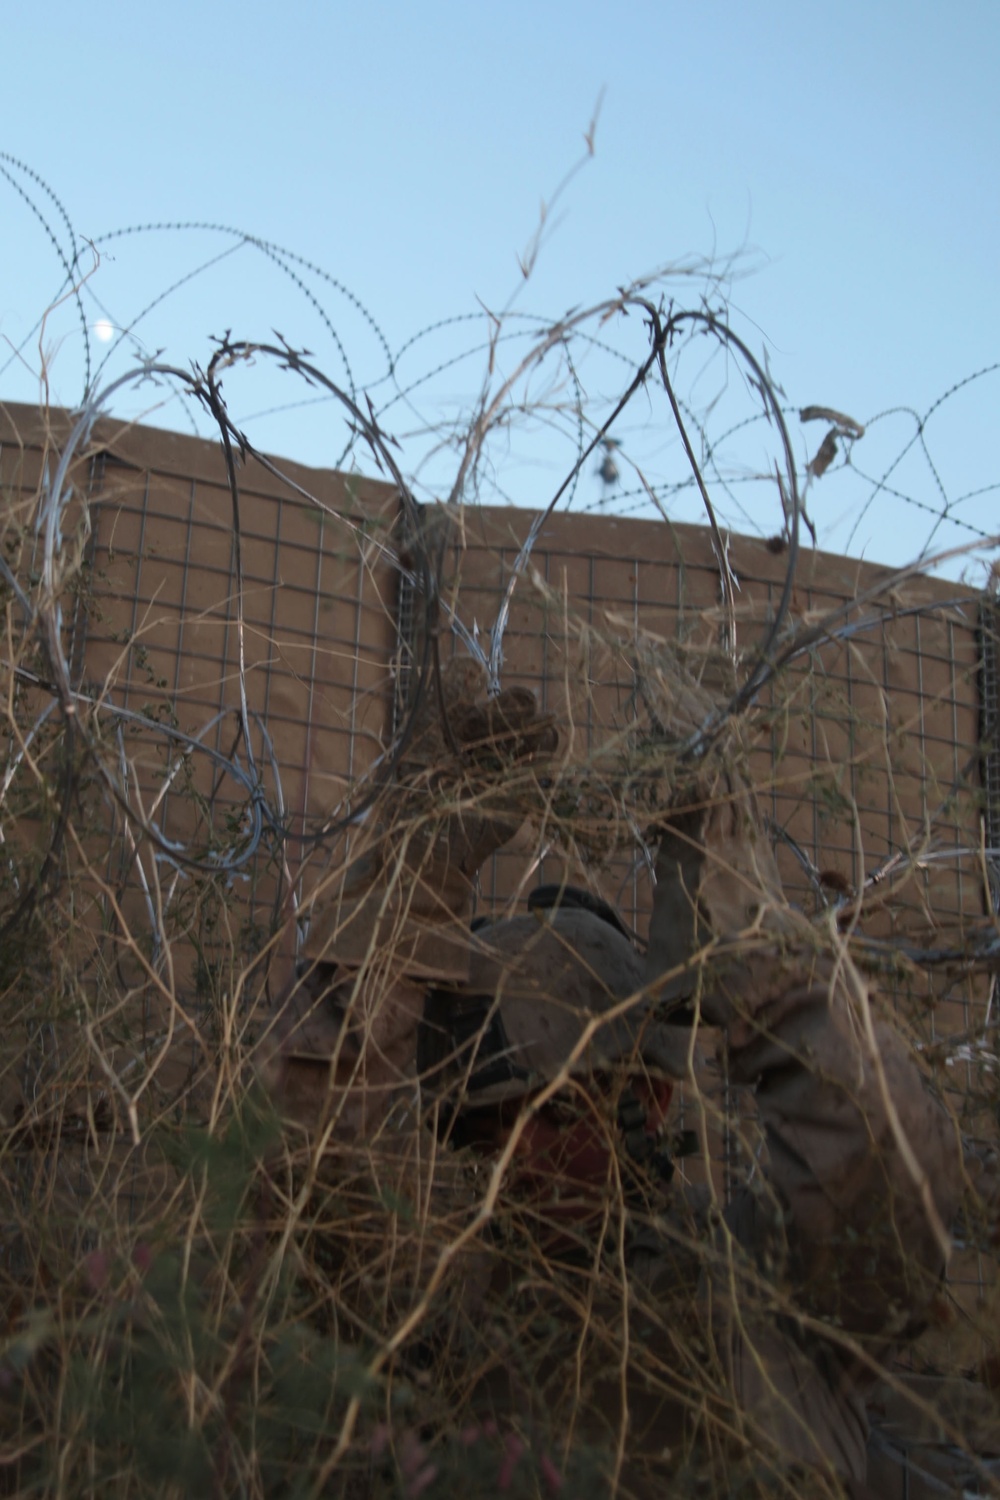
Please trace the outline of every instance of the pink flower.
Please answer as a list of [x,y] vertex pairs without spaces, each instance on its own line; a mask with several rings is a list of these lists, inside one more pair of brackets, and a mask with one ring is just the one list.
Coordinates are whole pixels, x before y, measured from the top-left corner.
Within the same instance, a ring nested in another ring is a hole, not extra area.
[[481,1440],[495,1438],[498,1433],[497,1422],[492,1419],[488,1419],[482,1423],[470,1425],[462,1429],[459,1435],[459,1440],[463,1447],[470,1447]]
[[407,1500],[416,1500],[438,1475],[438,1468],[436,1464],[428,1463],[411,1479],[406,1491]]
[[379,1423],[374,1428],[370,1441],[370,1449],[372,1457],[377,1460],[383,1456],[388,1448],[391,1434],[389,1425],[385,1423]]
[[510,1488],[517,1465],[525,1450],[525,1446],[521,1438],[515,1434],[508,1434],[504,1441],[504,1455],[497,1478],[497,1486],[499,1491],[504,1492]]
[[101,1291],[106,1285],[109,1279],[111,1266],[111,1261],[108,1252],[98,1249],[89,1253],[84,1259],[84,1276],[89,1289],[95,1293]]
[[561,1491],[563,1484],[563,1479],[560,1473],[550,1458],[543,1454],[539,1460],[539,1470],[551,1494],[556,1496]]
[[409,1478],[415,1476],[427,1457],[427,1451],[414,1430],[408,1428],[404,1432],[397,1448],[399,1465],[403,1475]]

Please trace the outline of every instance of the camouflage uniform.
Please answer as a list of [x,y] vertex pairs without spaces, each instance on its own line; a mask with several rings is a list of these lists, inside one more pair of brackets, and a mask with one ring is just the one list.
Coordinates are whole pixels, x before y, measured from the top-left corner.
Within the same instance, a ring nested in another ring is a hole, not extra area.
[[[547,910],[469,930],[474,876],[484,859],[514,831],[517,819],[506,807],[477,800],[475,814],[380,833],[368,858],[351,866],[313,926],[302,969],[272,1043],[265,1074],[288,1112],[310,1120],[339,1113],[343,1132],[366,1138],[388,1127],[394,1100],[413,1098],[418,1074],[443,1140],[508,1163],[508,1180],[552,1231],[548,1244],[558,1262],[560,1234],[583,1242],[607,1200],[588,1196],[588,1184],[624,1181],[615,1151],[630,1129],[656,1166],[667,1080],[693,1079],[695,1022],[716,1028],[732,1082],[752,1087],[769,1164],[721,1210],[710,1188],[672,1214],[660,1169],[661,1202],[622,1219],[621,1258],[651,1314],[641,1332],[646,1347],[678,1341],[656,1311],[680,1284],[700,1323],[704,1363],[733,1405],[723,1421],[730,1441],[863,1484],[867,1468],[865,1396],[886,1356],[919,1331],[945,1272],[962,1168],[953,1124],[835,934],[826,944],[785,899],[736,740],[722,736],[658,817],[657,885],[645,956],[603,911],[556,898]],[[674,1381],[643,1380],[641,1361],[605,1390],[599,1374],[588,1389],[612,1437],[629,1407],[627,1460],[635,1466],[639,1447],[676,1454],[677,1435],[705,1422],[711,1400],[685,1401],[684,1350],[667,1350]],[[680,737],[697,732],[716,700],[689,682],[663,714]],[[481,745],[515,717],[511,700],[474,723]],[[521,695],[513,740],[538,747],[532,711]]]

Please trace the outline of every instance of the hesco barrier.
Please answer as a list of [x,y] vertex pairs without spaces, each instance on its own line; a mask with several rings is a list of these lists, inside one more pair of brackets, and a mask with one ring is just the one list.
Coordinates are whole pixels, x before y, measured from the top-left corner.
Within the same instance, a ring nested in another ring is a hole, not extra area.
[[[393,487],[288,463],[239,465],[235,500],[218,446],[146,427],[102,421],[69,451],[72,416],[0,407],[0,479],[4,509],[4,765],[0,805],[3,966],[9,978],[36,887],[44,904],[46,950],[29,954],[37,988],[9,1005],[2,1052],[2,1122],[21,1153],[3,1213],[9,1266],[26,1253],[14,1229],[31,1200],[65,1206],[89,1197],[140,1222],[167,1179],[142,1153],[151,1121],[217,1118],[244,1061],[267,993],[289,972],[311,886],[352,836],[345,823],[388,758],[425,643],[426,618],[409,560],[414,544]],[[662,523],[556,514],[541,525],[526,562],[522,551],[534,518],[519,510],[426,511],[421,516],[440,570],[437,646],[444,660],[466,651],[450,621],[484,644],[503,609],[502,683],[528,685],[560,726],[574,800],[571,840],[526,826],[483,874],[480,903],[488,911],[523,902],[533,885],[565,876],[603,892],[641,935],[651,902],[641,827],[608,829],[608,778],[619,775],[661,646],[704,662],[704,649],[726,634],[746,661],[770,637],[771,676],[747,720],[754,773],[789,894],[847,928],[864,896],[866,934],[883,942],[880,984],[950,1097],[963,1132],[989,1149],[996,1138],[994,988],[989,976],[912,960],[915,950],[959,948],[993,916],[998,887],[997,615],[994,601],[960,585],[803,550],[794,563],[784,546],[733,535],[724,540],[735,593],[722,599],[718,559],[708,530]],[[981,1348],[973,1314],[996,1278],[988,1237],[969,1231],[950,1277],[959,1313],[924,1341],[942,1369],[966,1368]],[[726,1186],[755,1148],[752,1131],[710,1063],[702,1081],[723,1105],[716,1166]],[[113,1129],[115,1142],[102,1157],[96,1141]]]
[[[75,508],[64,517],[63,569],[72,571],[72,545],[82,546],[84,562],[63,605],[63,642],[72,685],[100,708],[107,744],[122,773],[106,872],[140,922],[154,871],[122,812],[130,798],[170,846],[225,863],[254,836],[247,786],[257,774],[275,830],[236,871],[247,954],[289,911],[274,906],[324,861],[312,838],[387,749],[420,613],[384,547],[403,546],[398,498],[390,486],[281,462],[282,479],[253,463],[240,471],[236,511],[218,445],[153,429],[104,421],[74,461]],[[797,560],[782,638],[812,629],[811,643],[761,696],[754,735],[754,766],[788,888],[806,902],[876,882],[895,890],[874,928],[878,936],[960,933],[985,915],[984,868],[991,867],[995,811],[983,822],[982,788],[997,763],[983,752],[983,713],[995,700],[994,611],[974,590],[917,575],[901,580],[879,567],[805,550]],[[728,623],[744,651],[767,630],[787,584],[788,554],[754,538],[729,537],[727,559],[739,586],[732,620],[720,601],[719,570],[707,529],[559,513],[545,522],[513,591],[503,643],[503,681],[526,684],[573,735],[573,756],[584,768],[628,730],[637,691],[634,639],[705,645]],[[448,628],[449,611],[485,640],[497,616],[532,517],[518,510],[472,510],[436,521],[442,556],[442,655],[464,650]],[[2,410],[0,469],[6,499],[8,548],[24,549],[37,523],[38,479],[56,464],[71,425],[68,415],[10,406]],[[489,907],[567,869],[566,852],[544,848],[499,855],[481,898]],[[650,896],[643,862],[631,855],[570,874],[599,885],[641,931]],[[974,1032],[971,1016],[945,1010],[936,1020],[949,1031]],[[17,638],[16,608],[9,602],[9,640]]]

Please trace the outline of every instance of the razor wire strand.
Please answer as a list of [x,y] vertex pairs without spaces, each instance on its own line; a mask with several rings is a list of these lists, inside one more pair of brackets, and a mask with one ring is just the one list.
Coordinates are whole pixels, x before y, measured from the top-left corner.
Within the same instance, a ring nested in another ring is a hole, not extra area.
[[[232,435],[236,436],[242,450],[254,452],[244,435],[236,432],[223,408],[215,379],[216,369],[228,361],[264,352],[312,380],[328,385],[332,395],[346,402],[360,431],[365,431],[368,420],[347,393],[342,392],[315,367],[309,365],[286,344],[281,347],[233,343],[222,339],[214,356],[207,379],[152,361],[145,361],[138,370],[125,375],[88,403],[78,421],[60,461],[46,507],[46,565],[50,578],[60,496],[71,457],[81,442],[90,435],[95,420],[117,389],[131,380],[161,377],[181,382],[211,410],[224,435],[224,444],[228,446],[228,472],[233,499],[234,533],[239,539],[239,497],[232,455]],[[513,588],[526,562],[538,530],[537,522],[514,568],[494,628],[491,647],[494,686],[498,683],[498,653]],[[624,402],[620,404],[579,458],[550,504],[549,513],[579,474],[582,464],[610,429]],[[244,680],[245,664],[240,660],[241,710],[245,742],[252,757]],[[377,457],[394,466],[375,423],[366,434]],[[634,378],[625,402],[641,387],[658,354],[654,351]],[[557,326],[547,332],[544,342],[547,349],[555,348],[564,337],[564,330]],[[433,609],[433,590],[430,571],[425,571],[420,590]],[[478,656],[474,642],[455,617],[452,623]],[[405,494],[405,483],[397,469],[394,477],[401,493]],[[332,830],[329,821],[324,821],[322,836],[329,837]],[[708,317],[708,327],[718,327],[715,317]],[[242,590],[238,575],[236,597],[241,598]],[[780,611],[774,630],[780,629]]]
[[[79,289],[75,282],[75,269],[79,256],[77,235],[63,203],[45,179],[27,164],[6,152],[0,152],[0,173],[14,191],[23,201],[41,226],[64,271],[64,280],[55,296],[57,300],[67,286],[71,288],[83,336],[85,365],[84,392],[89,391],[92,377],[90,337]],[[14,176],[15,171],[19,173],[50,199],[65,227],[73,253],[71,262],[37,202],[21,181]],[[40,325],[36,325],[0,369],[1,375],[18,355]]]
[[[251,245],[270,257],[299,287],[327,328],[340,352],[348,377],[347,395],[354,405],[356,422],[357,404],[354,400],[355,390],[349,362],[329,318],[317,300],[292,269],[292,264],[320,277],[360,310],[377,335],[387,359],[387,370],[376,385],[386,380],[395,381],[398,393],[381,410],[380,415],[402,396],[426,381],[435,373],[448,368],[461,359],[469,357],[466,351],[420,375],[411,385],[400,390],[397,370],[402,357],[420,341],[437,330],[465,320],[481,322],[483,314],[460,315],[458,319],[439,320],[419,332],[403,344],[394,356],[390,353],[388,344],[377,325],[363,306],[342,284],[312,263],[279,246],[226,225],[177,221],[179,222],[141,225],[113,231],[100,237],[100,243],[106,243],[117,237],[160,231],[196,230],[223,233],[236,238],[240,245]],[[511,330],[506,326],[514,317],[533,324],[542,335],[541,351],[536,347],[529,356],[530,360],[539,361],[553,347],[560,347],[567,360],[569,371],[575,387],[576,398],[572,404],[576,419],[576,460],[569,471],[570,495],[578,482],[584,460],[594,450],[594,442],[585,451],[581,448],[584,418],[582,393],[571,354],[573,340],[588,341],[621,359],[626,357],[604,340],[597,340],[586,327],[586,319],[598,310],[604,315],[612,304],[604,304],[588,313],[567,319],[563,324],[546,324],[543,320],[508,310],[496,319],[498,326],[495,338],[477,347],[493,348],[498,340],[529,336],[532,328]],[[506,616],[509,609],[509,590],[505,610],[503,602],[493,633],[490,658],[494,687],[498,682],[500,648]],[[731,707],[735,711],[752,696],[754,679],[763,672],[764,678],[769,674],[764,662],[768,651],[765,647],[744,688]],[[699,421],[698,428],[705,457],[721,479],[715,460],[716,451],[727,434],[713,444],[703,425]],[[457,616],[452,614],[451,624],[474,655],[479,655],[478,644]],[[923,424],[939,404],[971,381],[989,373],[994,367],[988,367],[949,389],[922,419]],[[241,714],[248,754],[252,756],[241,664]],[[716,314],[703,311],[697,314],[687,313],[683,317],[700,318],[708,329],[723,326]],[[475,462],[482,445],[483,434],[468,442],[464,464]],[[429,612],[434,613],[435,605],[431,601],[435,591],[429,577],[424,577],[422,590]],[[682,488],[688,489],[697,481],[689,475],[680,485],[667,488],[660,486],[660,493],[676,493]],[[526,564],[531,549],[530,544],[516,566],[510,584],[516,583],[516,577]],[[759,422],[762,416],[770,418],[770,411],[757,414],[727,430],[731,432],[752,422]],[[789,583],[794,569],[794,555],[789,560],[783,599],[787,603]],[[144,365],[143,376],[151,378],[162,371],[157,368],[154,360]],[[549,514],[566,492],[567,486],[564,482],[548,507]],[[238,497],[234,497],[234,525],[237,529],[236,545],[239,549],[238,524]],[[307,374],[304,361],[295,366],[308,379],[315,377],[318,372],[314,369]],[[768,373],[755,366],[759,382],[770,385]],[[368,434],[377,465],[387,457],[383,448],[381,457]],[[776,638],[780,628],[782,611],[779,607],[779,616],[771,633],[772,641]],[[614,415],[599,431],[596,443],[609,431]],[[796,523],[800,513],[800,504],[793,500],[791,514]],[[780,420],[781,411],[772,392],[771,409]],[[195,393],[204,405],[212,406],[203,389]],[[462,464],[453,491],[453,496],[460,492]],[[20,588],[4,566],[6,582]],[[794,487],[794,464],[789,465],[789,484]],[[336,399],[339,393],[331,384],[328,394],[329,398]],[[407,491],[398,472],[395,481],[401,484],[401,492],[405,495]],[[159,302],[159,297],[147,305],[140,317]],[[184,378],[184,373],[172,369],[169,376]],[[242,450],[247,441],[243,434],[237,434]],[[376,412],[370,408],[376,432],[378,431]],[[230,441],[223,428],[223,447]],[[964,522],[956,522],[974,532],[975,528]],[[789,454],[787,433],[784,429],[786,453]],[[163,295],[167,295],[183,282],[178,282]],[[63,217],[70,231],[71,227],[63,210]],[[733,346],[738,348],[738,342],[733,335]],[[221,355],[213,355],[213,362],[217,362]],[[274,355],[278,352],[273,347],[269,352]],[[201,274],[196,269],[190,276]],[[252,346],[263,351],[265,346]],[[330,834],[328,824],[324,836]],[[748,356],[750,352],[744,348],[743,353]],[[485,314],[491,319],[497,315]],[[286,345],[282,353],[288,354]],[[622,298],[619,307],[625,304]]]
[[[356,390],[346,351],[328,312],[303,279],[306,274],[322,280],[358,312],[376,336],[387,364],[383,375],[368,385],[373,390],[388,379],[398,383],[397,368],[405,353],[438,331],[467,321],[481,322],[483,316],[501,320],[505,327],[515,318],[542,326],[546,320],[507,307],[502,314],[470,313],[433,321],[404,341],[394,355],[382,330],[359,298],[327,270],[293,251],[240,228],[214,221],[157,221],[110,230],[92,242],[101,246],[119,238],[160,232],[221,233],[261,252],[297,286],[334,342],[347,374],[349,391]],[[0,162],[21,173],[27,183],[15,179],[10,169],[4,175],[42,224],[64,271],[64,286],[72,283],[72,273],[80,258],[77,250],[70,261],[42,212],[36,196],[43,193],[52,200],[74,246],[78,241],[65,208],[47,183],[25,163],[1,153]],[[863,476],[874,486],[851,535],[879,493],[889,492],[888,478],[914,442],[923,441],[923,431],[934,411],[968,384],[994,372],[999,366],[991,364],[952,384],[922,416],[913,412],[917,431],[879,480],[867,475]],[[942,505],[936,508],[915,496],[897,492],[900,499],[933,515],[939,523],[944,516],[971,535],[983,535],[979,528],[952,513],[957,502],[950,502],[937,476]],[[734,425],[705,449],[704,462],[713,468],[717,450],[726,437],[761,417],[756,416]],[[615,358],[628,358],[613,346],[578,327],[574,337],[593,342]],[[671,275],[706,274],[706,266],[682,263],[665,269]],[[139,318],[189,278],[199,275],[209,262],[147,304]],[[416,385],[467,355],[460,355],[418,375]],[[679,486],[653,486],[657,495],[667,497],[690,487],[690,480]],[[618,495],[614,503],[621,512],[631,498],[645,497],[644,491]],[[716,474],[727,491],[733,483],[755,482],[742,477]],[[605,509],[608,503],[603,496],[591,508]],[[382,410],[382,415],[400,395],[396,395]],[[90,382],[89,343],[87,339],[88,377]],[[79,316],[84,318],[77,290]],[[715,281],[721,281],[723,273],[715,272]],[[867,426],[886,415],[879,413]],[[349,441],[341,459],[351,450]],[[934,469],[929,452],[924,455]]]

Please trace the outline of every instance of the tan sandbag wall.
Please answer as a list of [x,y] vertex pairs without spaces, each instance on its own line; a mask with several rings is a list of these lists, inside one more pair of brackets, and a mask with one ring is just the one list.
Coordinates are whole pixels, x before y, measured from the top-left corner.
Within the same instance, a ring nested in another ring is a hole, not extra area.
[[[243,1035],[266,969],[249,967],[269,942],[278,979],[292,961],[295,903],[341,849],[302,840],[338,809],[388,745],[395,711],[394,664],[414,648],[407,592],[381,546],[400,541],[398,498],[389,486],[282,463],[289,484],[252,462],[240,467],[237,521],[219,445],[143,427],[103,422],[76,464],[77,507],[65,520],[64,568],[73,573],[71,536],[85,496],[90,530],[78,536],[86,560],[64,602],[66,660],[125,799],[188,856],[227,864],[259,836],[259,853],[235,867],[210,902],[189,903],[183,865],[157,854],[103,790],[91,789],[93,821],[83,840],[92,858],[86,929],[98,935],[76,961],[110,972],[142,994],[143,1024],[165,1099],[177,1090],[198,1051],[175,1007],[214,1005],[221,1029]],[[864,878],[899,857],[866,928],[873,936],[956,941],[987,909],[980,845],[979,597],[966,587],[919,577],[893,583],[884,569],[803,549],[774,651],[803,629],[818,629],[816,653],[801,655],[762,696],[753,731],[753,761],[765,811],[813,869],[779,838],[778,855],[789,891],[812,909],[821,898],[813,873],[822,871],[824,899],[849,900]],[[572,512],[548,519],[513,594],[503,645],[503,683],[526,683],[563,727],[577,786],[573,829],[591,829],[568,858],[555,838],[529,830],[483,874],[482,905],[489,910],[564,872],[603,891],[643,934],[650,903],[649,878],[626,827],[609,840],[602,821],[638,712],[635,638],[704,647],[733,626],[740,651],[763,639],[780,606],[789,552],[737,535],[727,545],[736,588],[731,612],[721,602],[718,566],[707,530]],[[444,571],[443,655],[461,650],[446,628],[449,608],[486,642],[531,518],[518,510],[473,510],[449,519]],[[31,508],[41,464],[56,462],[70,419],[10,406],[0,415],[1,471],[13,531],[35,524]],[[985,986],[961,980],[915,1011],[926,1045],[942,1042],[957,1090],[973,1090]],[[254,830],[246,785],[224,771],[229,759],[250,771],[242,733],[237,538],[242,559],[242,651],[252,753],[270,810],[289,837]],[[171,957],[138,941],[156,912],[178,940]],[[912,976],[900,990],[914,1000],[929,993],[926,980]],[[149,726],[158,719],[190,736],[181,742]],[[22,693],[19,711],[27,723],[40,700]],[[109,707],[143,715],[144,726],[108,713]],[[8,601],[8,640],[17,636],[16,611]]]
[[[917,577],[887,589],[885,569],[802,550],[779,646],[794,630],[827,621],[852,633],[799,660],[763,696],[755,731],[755,766],[766,812],[828,880],[828,895],[846,894],[894,854],[906,856],[878,933],[946,931],[954,937],[985,911],[981,861],[955,852],[979,847],[979,598],[959,585]],[[389,740],[399,619],[399,580],[379,545],[398,532],[398,501],[389,487],[282,464],[301,494],[252,462],[239,472],[245,678],[253,751],[269,803],[291,834],[282,854],[289,875],[325,861],[296,838],[338,808]],[[91,512],[84,585],[65,610],[68,657],[76,684],[102,703],[171,722],[222,758],[249,765],[241,737],[235,521],[219,445],[147,428],[101,423],[75,476]],[[724,623],[717,566],[707,530],[570,512],[549,518],[515,590],[504,640],[504,683],[526,683],[572,734],[572,759],[602,775],[637,713],[633,635],[705,644]],[[204,753],[129,724],[118,747],[106,717],[108,745],[163,835],[196,856],[239,846],[247,791]],[[487,637],[531,517],[522,512],[472,510],[451,522],[444,595],[469,627]],[[738,585],[734,615],[738,648],[759,640],[778,607],[789,558],[757,540],[732,537],[728,557]],[[64,416],[8,406],[0,428],[4,486],[18,485],[29,506],[43,454],[51,464],[69,423]],[[643,932],[650,892],[641,861],[611,853],[605,864],[571,871],[603,889]],[[247,954],[273,925],[278,872],[262,857],[238,871]],[[556,848],[536,868],[531,856],[500,855],[484,904],[541,878],[555,878],[566,862]],[[799,858],[781,841],[777,849],[788,888],[807,903],[817,899]],[[127,839],[116,839],[108,877],[135,865]],[[461,649],[444,631],[445,653]]]
[[[75,847],[63,854],[73,874],[56,885],[55,905],[73,905],[64,925],[75,969],[99,989],[125,986],[129,1022],[117,1030],[106,1022],[103,1000],[93,1023],[111,1070],[155,1072],[153,1092],[165,1103],[204,1070],[204,1054],[194,1037],[207,1009],[224,1032],[245,1014],[248,967],[275,934],[290,933],[289,879],[302,859],[304,829],[316,830],[373,762],[384,745],[392,698],[391,665],[396,644],[395,577],[381,559],[381,540],[394,524],[397,507],[391,491],[337,475],[307,475],[288,465],[292,479],[309,483],[308,499],[263,472],[241,472],[239,531],[243,573],[243,623],[240,631],[233,504],[219,447],[151,429],[104,423],[81,451],[70,475],[76,496],[61,524],[62,643],[80,717],[120,796],[88,774],[86,819],[74,808]],[[39,476],[53,472],[70,427],[68,415],[8,407],[0,413],[0,472],[6,507],[7,560],[19,572],[33,578]],[[20,732],[8,736],[8,764],[51,696],[20,682],[14,715]],[[273,822],[255,825],[249,788],[254,779],[241,728],[241,635],[246,706],[253,760]],[[8,665],[38,666],[33,638],[26,641],[17,602],[8,598]],[[182,856],[219,873],[208,885],[190,877]],[[121,804],[164,836],[157,850]],[[6,802],[8,817],[27,772],[22,764]],[[245,771],[242,782],[226,771],[231,760]]]
[[[798,558],[788,611],[774,651],[812,629],[815,649],[796,658],[762,694],[750,722],[751,764],[787,891],[810,911],[839,903],[845,928],[858,890],[870,879],[863,930],[871,937],[926,946],[959,945],[989,911],[981,792],[981,631],[995,632],[994,611],[970,588],[923,576],[894,581],[890,570],[804,549]],[[573,734],[573,761],[591,774],[571,822],[586,843],[589,798],[598,815],[609,807],[608,774],[624,756],[632,725],[643,718],[633,640],[687,643],[696,668],[702,651],[735,621],[737,647],[747,652],[766,637],[782,599],[789,554],[751,537],[730,537],[727,557],[738,585],[732,617],[723,605],[717,564],[708,530],[572,513],[553,516],[544,525],[513,596],[504,644],[504,683],[524,682]],[[933,1061],[967,1131],[994,1137],[996,1123],[982,1102],[991,1092],[994,1046],[984,1030],[992,987],[985,977],[931,974],[904,963],[877,980],[878,995],[893,1000],[919,1048]],[[651,903],[650,876],[625,829],[627,848],[601,862],[601,817],[593,848],[569,859],[559,844],[527,833],[522,846],[498,854],[483,897],[503,903],[540,881],[566,879],[597,887],[645,934]],[[487,636],[532,518],[516,510],[472,512],[453,527],[449,584],[465,622]],[[734,1099],[712,1069],[700,1082],[729,1123],[718,1146],[726,1186],[759,1143],[750,1123],[743,1142]],[[984,1274],[976,1251],[958,1273],[974,1301]]]
[[[62,641],[80,718],[107,779],[88,769],[73,795],[69,830],[45,895],[49,951],[36,955],[39,989],[7,994],[0,1106],[17,1161],[6,1179],[3,1233],[30,1243],[32,1213],[69,1214],[85,1199],[96,1217],[126,1213],[130,1234],[154,1223],[174,1181],[147,1145],[158,1121],[219,1116],[239,1076],[261,996],[286,973],[295,947],[295,903],[342,850],[303,839],[340,807],[387,747],[398,708],[395,669],[416,647],[413,603],[381,549],[398,535],[399,499],[389,487],[282,464],[302,493],[252,463],[239,470],[244,674],[251,747],[271,813],[288,833],[255,832],[247,786],[225,770],[227,760],[249,767],[242,730],[235,517],[218,445],[114,422],[100,425],[73,470],[76,494],[61,524]],[[815,627],[817,643],[764,692],[753,725],[753,763],[765,813],[799,847],[777,840],[787,890],[812,910],[824,899],[845,902],[879,869],[865,925],[870,936],[952,944],[987,915],[990,856],[982,852],[981,703],[996,687],[981,677],[981,632],[995,617],[971,589],[918,577],[894,583],[877,567],[803,551],[776,650],[797,630]],[[705,530],[609,517],[561,514],[546,522],[512,597],[502,681],[530,685],[562,727],[573,789],[566,820],[576,851],[567,856],[551,830],[530,828],[484,872],[481,906],[494,909],[565,873],[604,892],[644,934],[651,885],[628,828],[607,831],[639,720],[636,639],[655,655],[656,639],[703,647],[735,623],[738,648],[760,641],[780,604],[789,554],[733,536],[728,557],[738,585],[731,616],[720,602],[718,566]],[[41,860],[54,814],[44,789],[66,739],[44,680],[47,664],[10,590],[5,588],[5,731],[2,911],[13,913]],[[930,979],[904,965],[884,981],[970,1135],[995,1136],[989,982],[964,976]],[[6,563],[45,610],[37,504],[39,475],[56,464],[70,426],[65,414],[0,407],[0,459]],[[451,519],[443,579],[445,603],[486,641],[531,519],[520,511],[471,511]],[[972,1226],[951,1278],[957,1305],[925,1339],[924,1352],[942,1369],[969,1371],[981,1357],[982,1294],[996,1281],[986,1225]],[[720,1174],[731,1177],[754,1144],[718,1076],[705,1076],[729,1122],[719,1141]],[[154,849],[136,814],[185,855],[219,870],[207,881]],[[443,654],[460,649],[442,625]]]

